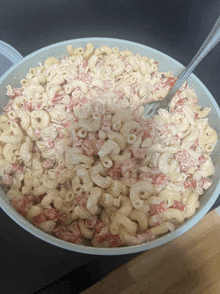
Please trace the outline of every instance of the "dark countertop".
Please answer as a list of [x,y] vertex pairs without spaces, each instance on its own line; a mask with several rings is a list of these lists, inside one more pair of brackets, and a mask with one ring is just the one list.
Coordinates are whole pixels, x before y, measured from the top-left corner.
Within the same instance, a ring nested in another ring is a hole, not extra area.
[[[148,1],[132,0],[128,1],[122,0],[103,1],[75,0],[49,0],[45,1],[11,0],[0,0],[0,39],[6,42],[15,48],[24,56],[47,45],[70,39],[86,37],[106,37],[119,38],[141,43],[159,50],[169,55],[186,66],[193,57],[205,39],[219,15],[220,7],[220,2],[216,0],[170,0],[164,1],[160,0]],[[102,256],[86,255],[72,252],[56,247],[38,239],[20,227],[13,221],[0,209],[0,294],[8,294],[45,293],[79,293],[83,290],[120,265],[139,254],[120,256]],[[210,91],[220,105],[219,89],[220,85],[220,75],[219,66],[220,62],[219,43],[197,68],[194,72]],[[220,197],[213,207],[220,205]]]

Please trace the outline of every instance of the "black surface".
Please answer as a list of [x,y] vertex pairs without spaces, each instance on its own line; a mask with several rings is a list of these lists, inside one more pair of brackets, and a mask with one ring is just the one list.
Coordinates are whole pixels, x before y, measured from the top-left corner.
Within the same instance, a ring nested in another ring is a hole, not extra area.
[[[156,0],[152,1],[128,0],[97,1],[85,0],[49,0],[45,1],[11,0],[0,0],[0,39],[15,47],[24,56],[36,50],[59,41],[84,37],[110,37],[124,39],[144,44],[157,49],[171,56],[183,64],[187,65],[201,45],[220,13],[220,0]],[[53,246],[36,238],[17,225],[0,208],[0,294],[22,294],[38,292],[39,293],[78,293],[112,270],[137,255],[115,256],[106,257],[85,255],[64,250]],[[219,103],[220,75],[219,67],[220,61],[220,45],[217,45],[194,71],[197,76],[207,87]],[[220,205],[220,198],[214,206]]]

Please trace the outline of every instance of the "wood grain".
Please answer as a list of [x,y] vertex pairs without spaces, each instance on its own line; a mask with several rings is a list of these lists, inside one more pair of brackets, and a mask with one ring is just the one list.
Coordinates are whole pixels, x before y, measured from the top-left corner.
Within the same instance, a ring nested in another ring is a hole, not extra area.
[[82,292],[82,294],[134,294],[138,293],[143,294],[212,294],[220,294],[220,217],[215,211],[211,211],[197,224],[191,229],[176,239],[166,244],[142,253],[136,257],[115,270],[93,286]]

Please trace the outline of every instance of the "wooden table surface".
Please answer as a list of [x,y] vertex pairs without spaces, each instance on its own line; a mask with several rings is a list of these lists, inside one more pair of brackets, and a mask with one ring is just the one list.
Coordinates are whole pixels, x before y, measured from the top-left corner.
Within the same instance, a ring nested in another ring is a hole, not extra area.
[[81,293],[84,294],[137,294],[141,293],[152,294],[220,294],[220,215],[214,210],[205,215],[202,220],[191,229],[176,239],[166,244],[142,253],[136,257],[115,270],[91,287]]

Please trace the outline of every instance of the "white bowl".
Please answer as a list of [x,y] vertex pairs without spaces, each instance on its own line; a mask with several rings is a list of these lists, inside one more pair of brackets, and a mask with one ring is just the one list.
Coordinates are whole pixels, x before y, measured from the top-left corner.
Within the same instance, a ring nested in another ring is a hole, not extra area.
[[[200,206],[193,217],[185,222],[173,231],[153,241],[140,245],[116,248],[96,248],[73,244],[58,239],[45,233],[31,224],[12,207],[9,200],[5,194],[1,186],[0,189],[0,206],[10,217],[22,227],[32,234],[45,241],[59,247],[73,251],[89,254],[102,255],[116,255],[136,253],[147,250],[166,243],[176,238],[194,226],[210,209],[218,197],[220,189],[220,158],[219,154],[220,142],[218,141],[211,156],[215,165],[216,169],[215,173],[212,177],[214,182],[210,189],[200,196]],[[172,71],[176,77],[183,71],[184,66],[169,56],[152,48],[136,43],[124,40],[107,38],[83,38],[58,43],[48,46],[33,53],[25,57],[6,72],[0,79],[0,88],[1,98],[0,103],[1,109],[6,105],[8,98],[6,95],[6,86],[9,85],[20,87],[19,81],[24,78],[31,67],[37,66],[40,61],[44,61],[47,57],[52,56],[61,57],[66,55],[66,46],[69,44],[75,47],[84,47],[90,41],[96,48],[105,45],[112,47],[117,47],[121,50],[128,49],[135,53],[139,53],[148,57],[152,57],[159,62],[159,71]],[[204,106],[211,107],[211,112],[208,117],[210,126],[214,128],[220,134],[220,110],[215,100],[209,91],[201,81],[193,74],[188,79],[188,84],[194,88],[199,99],[199,105]]]

